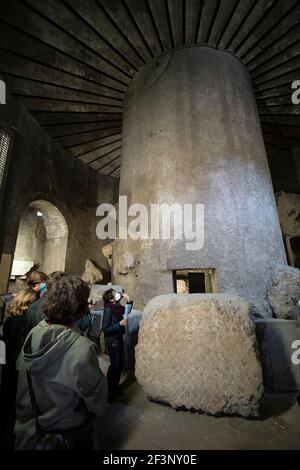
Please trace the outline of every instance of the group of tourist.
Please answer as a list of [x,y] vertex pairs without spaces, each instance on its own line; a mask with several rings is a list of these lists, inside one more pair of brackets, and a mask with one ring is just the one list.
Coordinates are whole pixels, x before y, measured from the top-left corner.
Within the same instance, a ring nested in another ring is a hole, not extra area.
[[[68,444],[77,448],[93,448],[89,424],[91,416],[102,414],[107,402],[111,404],[115,402],[117,396],[124,394],[119,384],[124,358],[124,345],[123,336],[125,332],[126,318],[120,300],[130,301],[125,293],[119,294],[112,289],[108,289],[103,296],[104,308],[102,329],[104,333],[106,350],[110,358],[110,364],[106,379],[99,367],[97,345],[84,334],[85,330],[91,326],[90,303],[89,305],[90,286],[77,276],[68,275],[63,272],[55,272],[49,275],[38,271],[32,271],[27,278],[28,287],[17,294],[6,309],[3,330],[3,335],[6,347],[6,364],[2,367],[0,409],[1,415],[0,435],[2,448],[30,449],[45,448],[55,448],[49,436],[68,432]],[[38,447],[38,440],[43,442],[48,439],[48,447]]]

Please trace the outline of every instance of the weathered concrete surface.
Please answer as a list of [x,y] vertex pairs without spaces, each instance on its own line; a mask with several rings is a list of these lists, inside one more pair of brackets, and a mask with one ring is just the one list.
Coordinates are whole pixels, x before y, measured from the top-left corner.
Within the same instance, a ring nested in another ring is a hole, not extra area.
[[104,245],[102,248],[102,252],[106,259],[109,266],[112,267],[112,259],[113,247],[113,243],[111,243]]
[[300,298],[300,270],[289,266],[280,266],[280,265],[273,268],[271,274],[269,286],[268,285],[267,299],[273,310],[274,315],[276,318],[289,319],[293,319],[296,313],[296,303]]
[[85,265],[84,271],[81,277],[86,282],[90,284],[99,283],[102,281],[103,277],[101,270],[95,264],[92,260],[87,259]]
[[[205,204],[203,249],[187,250],[185,244],[186,240],[121,240],[116,243],[113,256],[115,282],[122,284],[142,308],[153,295],[173,292],[172,270],[192,268],[216,268],[219,291],[234,293],[247,297],[265,298],[270,262],[286,263],[286,261],[268,164],[250,78],[244,66],[233,55],[205,46],[178,49],[146,65],[131,83],[125,104],[123,126],[123,152],[119,194],[128,196],[128,204],[143,203],[150,209],[150,203],[165,204]],[[122,256],[126,251],[135,262],[134,269],[122,270]]]
[[[38,199],[29,205],[36,211],[34,212],[40,211],[43,215],[41,218],[44,226],[45,234],[45,242],[43,248],[43,252],[39,259],[34,260],[37,264],[40,260],[39,268],[46,273],[50,273],[57,270],[65,270],[68,236],[68,227],[65,219],[60,210],[56,206],[45,200]],[[19,230],[16,250],[17,250],[19,237],[23,233]]]
[[[130,273],[131,275],[137,271],[135,271],[136,263],[135,257],[132,252],[126,250],[126,251],[122,252],[119,256],[114,257],[114,262],[113,267],[114,271],[116,274],[116,276],[120,275],[124,275],[125,276]],[[121,277],[119,277],[119,279],[124,279]],[[115,243],[118,244],[118,242]]]
[[15,260],[30,261],[35,265],[41,270],[42,268],[40,264],[42,260],[47,236],[43,217],[37,217],[34,207],[28,206],[23,212],[20,220],[19,229],[15,252]]
[[300,321],[287,320],[281,319],[261,319],[256,321],[256,330],[259,347],[260,357],[263,370],[264,384],[274,391],[300,390]]
[[272,309],[270,305],[266,299],[261,299],[249,298],[250,308],[251,317],[254,319],[259,318],[271,318],[273,317],[273,313]]
[[136,348],[136,376],[149,398],[169,403],[174,407],[183,406],[213,414],[226,413],[232,414],[236,413],[245,416],[257,416],[259,409],[259,403],[262,393],[262,373],[255,349],[255,337],[249,311],[249,304],[242,298],[225,294],[208,295],[194,294],[174,294],[155,297],[145,307],[140,327],[138,344]]
[[132,309],[130,313],[127,318],[126,332],[124,340],[125,358],[124,365],[124,369],[128,371],[134,371],[136,362],[135,357],[135,348],[138,342],[138,336],[140,324],[142,317],[142,311],[140,310]]
[[280,224],[283,234],[292,237],[300,237],[300,194],[296,194],[281,192],[276,194],[276,199]]

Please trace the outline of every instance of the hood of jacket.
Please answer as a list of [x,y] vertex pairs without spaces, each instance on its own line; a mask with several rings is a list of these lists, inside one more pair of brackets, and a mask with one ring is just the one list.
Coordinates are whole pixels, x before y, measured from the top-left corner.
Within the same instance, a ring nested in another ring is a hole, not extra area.
[[46,321],[42,320],[30,333],[27,337],[23,347],[23,356],[26,367],[33,376],[48,368],[55,362],[61,360],[62,357],[73,344],[80,336],[77,332],[70,328],[63,325],[48,325]]

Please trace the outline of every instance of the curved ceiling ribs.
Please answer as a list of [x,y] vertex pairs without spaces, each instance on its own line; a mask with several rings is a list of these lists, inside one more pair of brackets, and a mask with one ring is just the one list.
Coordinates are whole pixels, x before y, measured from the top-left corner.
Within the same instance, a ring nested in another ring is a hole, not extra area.
[[291,146],[300,144],[299,129],[300,125],[299,108],[291,103],[291,84],[300,74],[300,2],[296,0],[84,0],[49,0],[45,3],[38,0],[2,0],[0,19],[0,73],[7,81],[11,94],[22,100],[44,129],[76,158],[79,158],[103,174],[119,177],[121,161],[122,108],[126,90],[134,74],[151,59],[175,47],[203,43],[229,50],[238,56],[247,67],[252,78],[271,170],[288,163]]

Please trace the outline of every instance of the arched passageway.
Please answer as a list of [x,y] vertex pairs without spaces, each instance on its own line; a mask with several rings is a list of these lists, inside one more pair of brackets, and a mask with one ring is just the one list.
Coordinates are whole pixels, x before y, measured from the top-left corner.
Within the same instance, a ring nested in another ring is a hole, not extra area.
[[30,269],[34,268],[49,273],[56,270],[65,270],[66,253],[68,237],[68,228],[64,217],[58,208],[50,202],[43,200],[37,200],[32,202],[26,207],[21,216],[12,269],[11,276],[11,291],[18,290],[20,281],[24,281],[24,276]]

